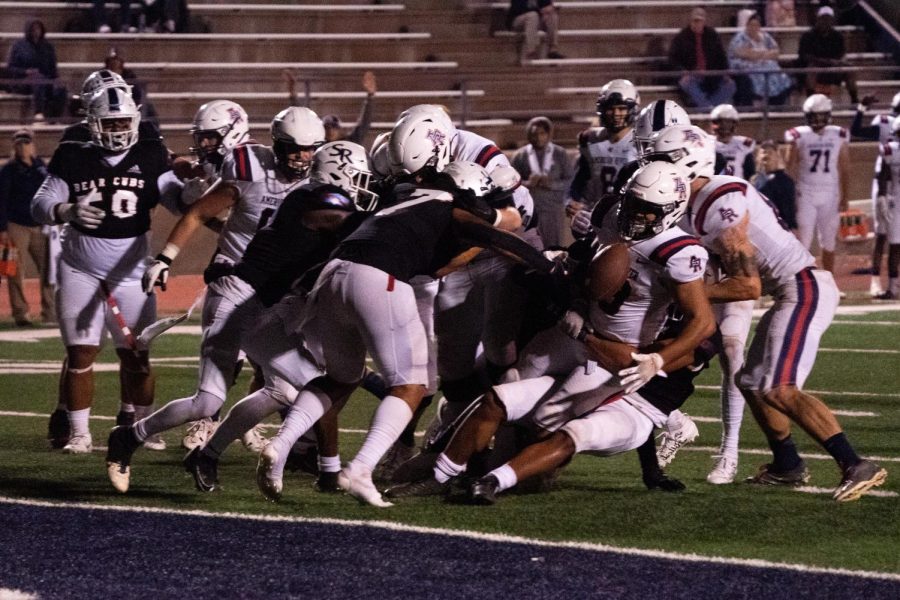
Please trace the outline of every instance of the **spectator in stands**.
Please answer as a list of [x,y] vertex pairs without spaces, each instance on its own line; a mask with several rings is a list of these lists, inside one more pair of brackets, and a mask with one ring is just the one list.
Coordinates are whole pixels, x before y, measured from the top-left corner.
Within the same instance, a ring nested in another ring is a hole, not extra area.
[[687,71],[679,80],[678,84],[690,105],[707,109],[720,104],[731,103],[736,89],[734,80],[727,75],[704,75],[706,70],[725,70],[729,68],[727,57],[721,39],[715,29],[706,25],[706,11],[698,6],[691,11],[689,25],[684,28],[673,38],[668,55],[669,63],[673,68]]
[[[113,30],[109,24],[106,8],[106,0],[93,0],[92,17],[97,32],[102,33],[109,33]],[[126,33],[136,32],[137,29],[131,19],[131,0],[119,0],[119,32]]]
[[539,57],[539,51],[540,41],[539,32],[542,28],[546,33],[548,50],[547,57],[554,59],[564,58],[558,47],[558,16],[556,8],[551,0],[511,0],[507,16],[507,27],[511,30],[524,33],[524,40],[521,47],[520,60],[522,64]]
[[758,148],[756,158],[756,173],[752,179],[753,185],[772,202],[787,227],[796,234],[798,227],[796,219],[796,197],[794,181],[786,172],[784,159],[776,143],[772,140],[765,140]]
[[110,47],[104,62],[105,68],[119,75],[125,80],[128,85],[132,86],[131,94],[136,104],[140,106],[142,123],[145,120],[151,122],[155,125],[158,125],[158,115],[153,105],[147,97],[144,85],[138,78],[134,71],[125,67],[124,58],[114,46]]
[[[30,255],[38,269],[41,283],[41,318],[43,323],[52,323],[56,321],[54,290],[49,281],[49,239],[42,231],[41,225],[34,221],[31,215],[31,200],[47,175],[46,165],[37,154],[31,131],[23,129],[13,133],[13,156],[0,170],[0,247],[10,242],[18,249],[20,260],[26,253]],[[24,327],[33,325],[28,316],[29,307],[23,288],[23,269],[20,261],[16,276],[9,278],[9,293],[12,315],[17,326]]]
[[792,27],[796,26],[796,20],[794,0],[767,0],[765,10],[765,22],[767,27]]
[[[813,27],[802,35],[799,44],[798,66],[802,68],[813,67],[841,67],[850,65],[845,59],[845,41],[843,35],[834,29],[835,19],[834,10],[827,5],[818,9]],[[821,93],[831,97],[839,86],[844,82],[852,103],[859,104],[855,73],[831,73],[817,72],[811,69],[805,79],[806,94]]]
[[151,30],[161,33],[173,33],[184,30],[186,26],[188,6],[185,0],[141,0],[142,7],[141,24],[141,31]]
[[566,192],[573,176],[573,169],[566,150],[552,142],[553,127],[551,122],[547,117],[539,116],[530,120],[526,127],[526,133],[529,144],[519,149],[513,157],[511,163],[521,176],[524,185],[529,189],[534,201],[534,215],[537,222],[537,227],[546,248],[563,246],[564,233],[567,223],[565,216],[565,202]]
[[55,117],[62,113],[66,98],[65,89],[54,84],[53,80],[58,77],[55,47],[45,39],[46,29],[42,21],[35,19],[26,23],[24,38],[16,41],[10,49],[7,61],[7,73],[11,79],[24,79],[29,83],[10,86],[10,92],[33,95],[34,121],[42,121],[47,117]]
[[791,78],[782,71],[778,63],[779,46],[771,35],[761,30],[761,21],[758,13],[753,13],[747,20],[744,30],[737,33],[729,44],[728,53],[729,62],[732,69],[747,71],[770,71],[770,73],[751,73],[745,76],[750,80],[751,98],[736,98],[736,103],[740,105],[750,104],[754,100],[768,98],[768,104],[783,105],[788,100],[792,87]]
[[[377,81],[373,72],[367,70],[362,76],[362,87],[366,94],[356,125],[352,131],[348,134],[344,132],[339,117],[333,114],[325,115],[322,120],[325,131],[326,141],[330,142],[344,139],[361,145],[370,128],[374,110],[374,97],[377,91]],[[296,92],[296,78],[290,70],[285,69],[282,73],[287,85],[289,103],[293,106],[306,106],[305,98],[301,99]]]

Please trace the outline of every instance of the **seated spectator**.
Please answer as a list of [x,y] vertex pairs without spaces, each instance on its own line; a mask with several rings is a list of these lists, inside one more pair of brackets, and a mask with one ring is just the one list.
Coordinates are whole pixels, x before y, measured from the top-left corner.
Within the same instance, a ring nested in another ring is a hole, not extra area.
[[[326,142],[341,140],[347,140],[361,145],[370,128],[374,110],[373,98],[377,90],[377,81],[373,72],[367,70],[362,76],[362,86],[366,94],[355,128],[349,133],[344,133],[340,119],[337,115],[331,114],[323,116],[322,120],[325,130]],[[296,79],[290,70],[284,69],[282,74],[287,84],[288,99],[291,106],[306,106],[305,99],[301,100],[296,91]]]
[[796,234],[798,227],[796,219],[796,196],[794,180],[785,172],[785,161],[776,143],[772,140],[765,140],[758,148],[756,158],[756,173],[751,180],[754,186],[767,198],[772,202],[786,226]]
[[146,120],[158,125],[158,115],[153,105],[147,97],[144,85],[138,78],[135,72],[125,67],[124,58],[115,47],[110,47],[105,60],[105,68],[121,76],[127,84],[131,86],[131,93],[135,103],[139,105],[141,112],[142,121]]
[[[814,26],[802,35],[799,44],[799,53],[798,66],[802,68],[811,67],[841,67],[850,64],[844,59],[846,52],[843,34],[834,29],[835,20],[834,11],[831,7],[824,6],[818,9]],[[855,73],[822,73],[811,68],[805,79],[805,87],[807,95],[818,93],[831,97],[843,81],[846,86],[852,103],[859,104]]]
[[534,201],[534,217],[537,223],[537,227],[546,248],[561,247],[564,243],[564,234],[567,224],[565,216],[565,200],[566,192],[573,175],[572,165],[565,148],[552,143],[553,125],[547,117],[539,116],[530,120],[526,127],[526,133],[529,144],[517,150],[511,162],[522,178],[523,185],[528,188]]
[[161,33],[173,33],[186,30],[188,6],[184,0],[141,0],[142,7],[141,24],[140,31],[155,31]]
[[747,21],[744,30],[737,33],[729,44],[728,53],[729,62],[732,69],[748,71],[772,71],[768,73],[750,73],[746,76],[750,82],[751,98],[736,98],[736,104],[745,105],[767,97],[769,104],[782,105],[788,100],[792,87],[791,78],[782,71],[778,62],[779,46],[772,36],[761,29],[760,15],[753,13]]
[[[109,23],[105,0],[94,0],[92,10],[93,22],[97,32],[102,33],[110,33],[112,29]],[[119,0],[119,24],[118,31],[125,33],[137,32],[137,28],[132,21],[131,12],[131,0]]]
[[66,99],[66,90],[53,82],[58,77],[55,47],[45,39],[46,29],[42,21],[33,19],[26,24],[24,38],[16,41],[10,49],[7,61],[7,76],[13,79],[22,79],[28,82],[20,85],[16,83],[8,88],[14,93],[33,95],[34,121],[42,121],[47,117],[56,117],[62,114]]
[[765,22],[768,27],[792,27],[796,26],[796,20],[794,0],[767,0],[765,11]]
[[687,72],[680,79],[678,84],[690,105],[708,109],[715,105],[731,103],[736,88],[734,80],[726,75],[703,75],[706,70],[725,70],[729,68],[727,57],[721,40],[715,29],[706,25],[706,10],[698,7],[691,11],[690,24],[684,28],[673,38],[668,55],[670,67]]
[[520,60],[522,64],[539,57],[539,50],[540,43],[539,30],[543,29],[547,36],[548,58],[557,59],[565,57],[558,51],[558,15],[552,0],[511,0],[507,16],[507,27],[511,30],[524,33],[524,40],[521,47]]

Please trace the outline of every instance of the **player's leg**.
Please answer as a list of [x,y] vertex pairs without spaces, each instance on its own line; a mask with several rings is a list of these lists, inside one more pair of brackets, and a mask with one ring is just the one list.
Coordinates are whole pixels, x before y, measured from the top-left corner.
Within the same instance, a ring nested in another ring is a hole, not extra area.
[[824,270],[834,273],[834,265],[836,244],[837,236],[840,225],[840,215],[838,203],[834,203],[824,204],[819,207],[818,230],[818,236],[819,242],[822,252],[822,263]]
[[807,197],[799,188],[797,191],[796,206],[797,236],[799,240],[808,251],[811,247],[813,238],[816,231],[816,224],[818,212],[816,206],[811,199]]

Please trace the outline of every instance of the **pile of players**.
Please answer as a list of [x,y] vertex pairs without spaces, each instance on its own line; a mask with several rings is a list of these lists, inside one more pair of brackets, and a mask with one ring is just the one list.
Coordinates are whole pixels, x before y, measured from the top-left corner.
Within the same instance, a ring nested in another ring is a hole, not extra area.
[[[175,426],[217,419],[244,352],[258,371],[257,386],[216,425],[191,428],[204,434],[183,462],[201,492],[218,487],[217,464],[226,447],[276,412],[284,419],[276,436],[261,444],[256,481],[265,498],[278,500],[290,459],[313,444],[320,491],[343,491],[372,506],[390,506],[388,499],[448,493],[460,484],[472,503],[491,504],[499,493],[524,481],[555,472],[578,452],[607,455],[638,449],[647,488],[683,489],[660,469],[698,430],[679,409],[693,392],[693,379],[717,352],[722,362],[725,436],[710,482],[731,483],[737,470],[737,435],[745,398],[769,441],[774,459],[751,478],[757,484],[801,486],[810,475],[790,436],[792,420],[833,455],[843,475],[834,497],[851,501],[885,480],[886,470],[856,454],[828,407],[801,389],[839,300],[834,281],[782,224],[768,201],[739,177],[715,174],[715,143],[672,101],[657,101],[640,111],[638,91],[627,80],[614,80],[602,88],[597,107],[602,126],[581,136],[580,188],[571,209],[578,240],[568,249],[543,249],[533,221],[531,198],[501,151],[488,139],[456,128],[442,107],[420,104],[401,113],[392,131],[377,138],[370,155],[359,145],[341,140],[326,143],[322,123],[310,109],[290,107],[273,118],[271,147],[250,140],[247,113],[236,103],[221,99],[200,107],[193,127],[196,161],[169,162],[157,132],[141,135],[139,114],[123,82],[104,76],[85,101],[90,142],[61,142],[33,207],[41,222],[64,224],[59,317],[67,356],[60,383],[60,406],[50,420],[50,438],[70,454],[92,451],[87,423],[93,391],[93,366],[104,330],[111,334],[121,361],[122,410],[108,442],[107,475],[118,492],[129,490],[133,452]],[[197,392],[152,412],[154,379],[147,356],[157,287],[165,291],[172,263],[203,224],[220,228],[218,248],[206,271]],[[338,414],[360,384],[381,398],[362,446],[353,459],[342,465],[338,450]],[[158,203],[183,214],[154,260],[146,260],[151,211]],[[415,424],[439,386],[444,399],[423,451],[413,457]],[[763,293],[775,298],[744,357],[753,301]],[[656,427],[667,432],[657,458],[652,433]],[[375,482],[394,482],[383,496]]]

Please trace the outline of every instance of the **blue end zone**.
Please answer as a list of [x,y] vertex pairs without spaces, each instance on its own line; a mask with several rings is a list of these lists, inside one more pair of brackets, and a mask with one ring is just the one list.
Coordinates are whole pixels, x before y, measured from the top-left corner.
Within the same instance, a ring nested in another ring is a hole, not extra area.
[[478,598],[513,600],[536,598],[689,598],[693,600],[708,598],[856,598],[896,600],[900,595],[900,584],[891,581],[724,564],[696,563],[585,550],[556,548],[354,526],[254,521],[241,519],[27,506],[0,503],[0,588],[14,588],[38,594],[40,598],[341,598]]

